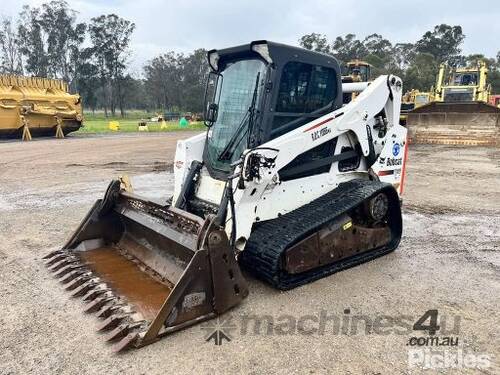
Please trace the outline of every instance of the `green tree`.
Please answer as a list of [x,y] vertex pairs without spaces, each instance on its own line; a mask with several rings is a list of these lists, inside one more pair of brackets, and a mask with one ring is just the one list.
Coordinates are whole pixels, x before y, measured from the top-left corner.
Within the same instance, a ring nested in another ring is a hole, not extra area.
[[393,48],[391,42],[383,37],[379,34],[374,33],[366,37],[362,42],[368,54],[376,55],[383,60],[389,60],[392,53]]
[[303,36],[299,39],[299,45],[303,48],[314,51],[329,54],[331,54],[331,47],[325,35],[317,33],[310,33],[312,34],[307,34]]
[[188,55],[178,54],[174,52],[169,52],[155,57],[144,66],[145,85],[155,107],[164,111],[178,109],[196,112],[201,112],[205,85],[209,69],[206,59],[206,50],[202,49],[197,49]]
[[9,18],[3,18],[0,22],[0,72],[10,74],[23,74],[23,69],[21,53],[19,47],[19,41],[18,36],[12,24],[12,20]]
[[179,106],[180,102],[180,67],[182,56],[171,51],[153,58],[144,67],[145,84],[155,108],[165,111],[171,109],[175,106]]
[[357,39],[355,34],[348,34],[344,36],[346,37],[339,36],[335,39],[332,45],[332,52],[335,57],[344,63],[356,58],[361,59],[368,55],[368,51],[364,45],[361,41]]
[[95,63],[92,48],[86,48],[81,51],[80,59],[78,61],[77,71],[79,72],[77,79],[77,83],[78,91],[81,96],[84,107],[90,108],[94,113],[97,108],[99,96],[98,95],[101,91],[101,83],[97,66]]
[[181,59],[182,83],[182,98],[181,107],[189,111],[196,112],[203,112],[203,100],[206,82],[209,70],[209,68],[206,57],[207,55],[207,51],[203,49],[197,49],[187,56]]
[[404,75],[403,80],[406,91],[413,89],[417,89],[421,91],[429,91],[431,87],[435,84],[436,76],[439,66],[439,64],[434,56],[428,53],[417,53],[412,59],[412,60]]
[[48,58],[46,54],[46,47],[42,27],[40,21],[40,14],[41,12],[39,8],[31,8],[27,5],[24,5],[19,17],[20,21],[19,22],[18,33],[21,53],[25,58],[25,68],[27,72],[35,76],[46,77],[48,76]]
[[492,93],[495,94],[500,95],[500,51],[499,51],[496,56],[496,61],[490,65],[490,72],[488,78],[492,88]]
[[416,42],[415,47],[417,53],[428,53],[435,57],[436,61],[440,63],[446,62],[454,66],[455,60],[459,57],[461,50],[460,46],[465,38],[461,26],[451,26],[444,24],[434,26],[434,31],[429,31],[424,34],[420,40]]
[[54,78],[61,78],[72,84],[78,73],[76,69],[80,55],[80,47],[85,38],[86,24],[76,22],[76,12],[70,8],[65,0],[54,0],[37,7],[24,6],[20,14],[20,19],[18,30],[21,53],[25,56],[27,72],[38,76]]
[[111,110],[112,115],[115,115],[117,105],[123,118],[125,114],[124,95],[126,94],[122,79],[128,63],[128,51],[130,42],[130,38],[135,28],[135,24],[114,14],[108,15],[103,15],[91,19],[88,29],[90,38],[92,45],[91,49],[95,62],[101,83],[103,96],[103,100],[105,115],[108,116],[108,106]]

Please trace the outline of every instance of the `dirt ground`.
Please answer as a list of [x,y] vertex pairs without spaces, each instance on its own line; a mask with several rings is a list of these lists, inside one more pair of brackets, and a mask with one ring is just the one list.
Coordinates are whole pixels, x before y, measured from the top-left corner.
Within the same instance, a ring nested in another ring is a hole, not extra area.
[[[117,355],[96,331],[99,320],[81,312],[82,302],[69,297],[43,265],[42,256],[63,244],[95,200],[101,196],[110,179],[125,172],[131,174],[137,193],[165,200],[173,191],[171,167],[177,139],[190,133],[167,133],[143,135],[69,137],[62,141],[52,139],[36,140],[30,143],[0,142],[0,374],[53,373],[63,374],[274,373],[340,373],[363,374],[420,373],[423,365],[411,362],[430,349],[438,354],[486,356],[491,366],[480,369],[480,373],[491,374],[500,372],[499,308],[500,279],[500,150],[496,148],[471,148],[429,145],[411,145],[404,198],[404,236],[398,250],[382,258],[287,292],[279,292],[248,276],[250,295],[244,302],[218,321],[192,327],[139,350]],[[458,347],[427,347],[410,345],[411,337],[430,337],[425,331],[412,331],[412,324],[428,310],[438,309],[441,328],[435,335],[458,337]],[[219,346],[205,339],[216,323],[232,340]],[[374,321],[406,321],[407,329],[376,329]],[[338,329],[327,318],[324,329],[312,330],[317,319],[320,323],[325,316],[336,316],[346,328]],[[354,316],[365,318],[359,326],[352,324]],[[255,323],[255,317],[265,319],[260,328]],[[455,372],[467,371],[463,362]],[[373,323],[373,329],[366,330],[369,321]]]

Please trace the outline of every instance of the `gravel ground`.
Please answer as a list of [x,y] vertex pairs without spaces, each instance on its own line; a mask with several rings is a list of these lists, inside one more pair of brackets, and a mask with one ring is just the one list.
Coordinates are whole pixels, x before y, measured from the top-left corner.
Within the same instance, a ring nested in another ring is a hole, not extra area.
[[[458,346],[426,348],[440,354],[486,356],[490,363],[478,371],[487,374],[499,373],[500,353],[499,331],[500,261],[500,150],[496,148],[463,148],[431,145],[411,145],[404,198],[404,236],[398,250],[387,256],[291,291],[279,292],[248,276],[250,295],[243,303],[220,319],[173,334],[152,345],[120,355],[114,354],[96,331],[98,320],[81,312],[82,302],[70,298],[43,266],[41,256],[63,244],[95,200],[101,196],[110,179],[125,172],[131,174],[137,193],[165,200],[172,191],[171,165],[177,139],[189,133],[80,137],[69,137],[63,141],[48,139],[28,143],[2,142],[0,148],[0,374],[51,373],[77,374],[244,373],[340,373],[365,374],[430,372],[410,365],[410,361],[423,354],[424,347],[409,346],[412,337],[429,337],[425,331],[412,331],[412,324],[429,309],[438,309],[441,329],[435,336],[458,338]],[[232,340],[219,346],[205,339],[214,325],[219,325]],[[255,316],[262,320],[261,327],[255,325]],[[382,321],[393,323],[380,328]],[[469,371],[463,368],[454,372]]]

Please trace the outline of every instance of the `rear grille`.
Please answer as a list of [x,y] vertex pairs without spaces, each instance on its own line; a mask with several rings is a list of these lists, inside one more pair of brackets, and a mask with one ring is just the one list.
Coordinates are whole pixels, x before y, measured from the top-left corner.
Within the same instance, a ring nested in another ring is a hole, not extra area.
[[458,89],[445,89],[444,94],[444,101],[447,102],[458,102],[473,101],[474,99],[474,90],[471,88],[466,88],[462,89],[456,88]]

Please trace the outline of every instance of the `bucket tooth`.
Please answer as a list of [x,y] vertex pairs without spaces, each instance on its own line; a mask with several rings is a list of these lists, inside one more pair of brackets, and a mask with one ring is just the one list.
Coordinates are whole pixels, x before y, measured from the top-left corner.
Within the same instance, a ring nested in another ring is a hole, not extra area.
[[49,269],[49,271],[53,272],[57,271],[60,267],[58,268],[59,265],[63,265],[64,267],[64,262],[66,261],[67,257],[66,255],[59,257],[59,259],[57,259],[49,265],[48,262],[46,265]]
[[72,271],[84,267],[82,264],[71,264],[66,266],[65,266],[56,272],[54,275],[56,278],[60,278]]
[[87,302],[93,301],[94,300],[101,295],[111,290],[104,285],[100,285],[95,289],[90,291],[86,294],[83,296],[83,300]]
[[48,259],[45,263],[46,266],[49,267],[67,258],[69,254],[65,253],[58,253],[60,254],[55,254],[53,257],[49,258]]
[[49,268],[51,272],[55,272],[54,273],[59,270],[66,266],[68,266],[72,264],[79,262],[78,261],[76,258],[72,257],[66,257],[66,258],[54,264]]
[[118,343],[113,346],[113,351],[118,353],[126,350],[136,345],[138,341],[139,337],[139,333],[135,332],[131,332],[133,333],[130,333],[119,341]]
[[60,283],[65,284],[67,284],[71,282],[85,273],[85,270],[81,269],[77,269],[77,270],[72,271],[67,274],[60,279]]
[[72,296],[73,297],[80,297],[84,295],[89,291],[97,286],[97,282],[95,279],[91,279],[81,285],[73,291]]
[[121,324],[118,326],[106,336],[106,341],[115,341],[123,338],[127,335],[133,331],[138,329],[146,323],[142,320],[134,322]]
[[105,339],[107,341],[114,341],[122,338],[128,334],[131,328],[129,324],[120,324],[115,328],[108,334],[107,335]]
[[80,276],[79,276],[74,279],[67,285],[66,285],[65,289],[70,291],[75,289],[83,284],[92,278],[92,277],[89,273],[85,273]]
[[113,301],[114,303],[111,304],[103,307],[104,308],[101,308],[97,314],[97,315],[99,318],[103,318],[105,319],[112,315],[114,312],[122,307],[122,305]]
[[63,250],[57,250],[48,254],[41,259],[47,260],[55,257],[62,254],[67,254],[67,251]]
[[127,316],[122,314],[118,315],[115,314],[110,316],[104,320],[100,326],[99,325],[98,331],[104,331],[112,329],[119,325],[125,318]]
[[101,296],[90,302],[85,305],[84,310],[85,313],[92,313],[97,311],[101,309],[107,304],[113,301],[115,298],[112,296],[109,297]]

